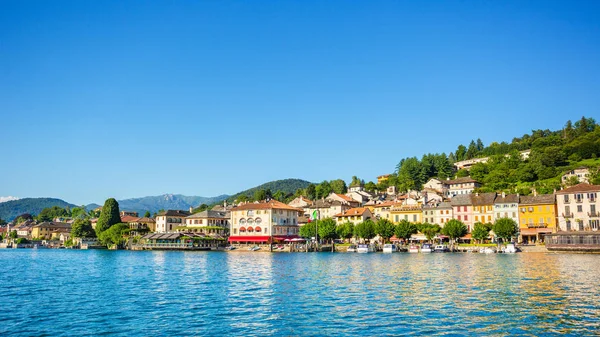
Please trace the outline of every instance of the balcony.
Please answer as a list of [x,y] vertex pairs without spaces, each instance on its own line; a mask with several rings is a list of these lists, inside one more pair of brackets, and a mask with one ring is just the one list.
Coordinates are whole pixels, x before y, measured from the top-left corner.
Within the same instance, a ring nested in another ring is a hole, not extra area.
[[578,203],[582,203],[583,201],[583,199],[579,198],[574,200],[576,201],[574,202]]
[[544,223],[528,223],[527,226],[527,228],[547,228],[548,226],[548,224]]
[[562,216],[565,218],[573,218],[574,214],[573,216],[573,213],[562,213]]
[[597,211],[593,212],[589,212],[587,213],[589,217],[600,217],[600,213]]

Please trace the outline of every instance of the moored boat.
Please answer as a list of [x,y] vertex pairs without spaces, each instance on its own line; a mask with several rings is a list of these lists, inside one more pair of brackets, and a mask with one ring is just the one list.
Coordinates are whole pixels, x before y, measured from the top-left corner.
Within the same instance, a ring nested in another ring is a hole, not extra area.
[[423,244],[420,251],[422,252],[420,253],[429,253],[433,252],[432,245],[430,244]]
[[397,249],[396,245],[392,244],[384,244],[383,249],[383,253],[392,253],[397,251]]
[[419,251],[419,247],[416,245],[410,245],[408,252],[411,253],[418,253]]

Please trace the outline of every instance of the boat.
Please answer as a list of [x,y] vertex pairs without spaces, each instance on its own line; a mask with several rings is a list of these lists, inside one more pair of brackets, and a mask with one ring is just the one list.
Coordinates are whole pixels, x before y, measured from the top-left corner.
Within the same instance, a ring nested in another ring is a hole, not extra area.
[[255,251],[260,250],[260,247],[258,246],[255,246],[251,247],[247,250],[251,251]]
[[495,250],[489,247],[483,247],[480,249],[480,253],[491,254],[495,253]]
[[369,245],[365,244],[359,244],[356,251],[359,253],[366,253],[373,252],[375,251],[373,247]]
[[517,249],[514,243],[509,243],[503,248],[503,252],[506,253],[512,254],[517,252]]
[[348,245],[347,252],[357,252],[357,247],[354,245],[350,245],[349,247]]
[[233,246],[228,246],[224,248],[226,249],[224,250],[234,250],[237,248]]
[[393,244],[384,244],[383,249],[383,253],[392,253],[397,251],[396,246]]
[[433,252],[438,253],[450,252],[447,246],[443,245],[436,245],[433,251]]
[[432,245],[430,244],[423,244],[421,248],[421,253],[429,253],[433,252]]
[[409,249],[409,253],[418,253],[419,251],[419,247],[416,245],[410,245]]

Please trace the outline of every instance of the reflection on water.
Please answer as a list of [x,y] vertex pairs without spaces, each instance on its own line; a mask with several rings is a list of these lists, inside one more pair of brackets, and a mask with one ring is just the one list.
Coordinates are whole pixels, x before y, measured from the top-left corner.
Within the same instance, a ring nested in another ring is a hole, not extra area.
[[[4,306],[0,335],[97,335],[103,333],[122,336],[137,335],[201,336],[222,334],[295,336],[300,335],[449,335],[591,335],[600,330],[599,282],[600,270],[600,255],[537,254],[495,255],[471,254],[300,254],[248,252],[217,253],[213,252],[137,252],[36,250],[1,250],[0,296]],[[52,324],[48,324],[47,317],[52,317]]]

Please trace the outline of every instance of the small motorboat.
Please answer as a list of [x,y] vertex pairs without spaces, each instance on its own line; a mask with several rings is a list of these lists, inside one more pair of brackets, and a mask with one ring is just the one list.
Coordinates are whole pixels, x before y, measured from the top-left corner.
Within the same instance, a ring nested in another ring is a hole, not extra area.
[[432,245],[430,244],[423,244],[421,248],[421,253],[431,253],[433,252]]
[[357,248],[357,252],[360,253],[364,253],[375,252],[374,246],[373,248],[372,246],[365,244],[359,244]]
[[495,253],[495,250],[489,247],[485,247],[484,249],[483,246],[480,250],[480,253],[491,254]]
[[384,244],[383,249],[383,253],[392,253],[397,251],[397,248],[395,244]]
[[224,250],[234,250],[237,248],[233,246],[228,246],[224,248],[226,249]]
[[508,243],[503,249],[502,251],[505,253],[512,254],[517,252],[517,249],[514,243]]
[[433,251],[433,252],[438,253],[450,252],[447,246],[443,245],[436,245]]
[[418,253],[419,251],[419,247],[416,245],[410,245],[409,249],[409,253]]
[[354,245],[350,245],[349,247],[348,245],[347,252],[357,252],[357,247]]
[[255,251],[260,250],[260,247],[258,246],[255,246],[251,247],[247,250],[251,251]]

